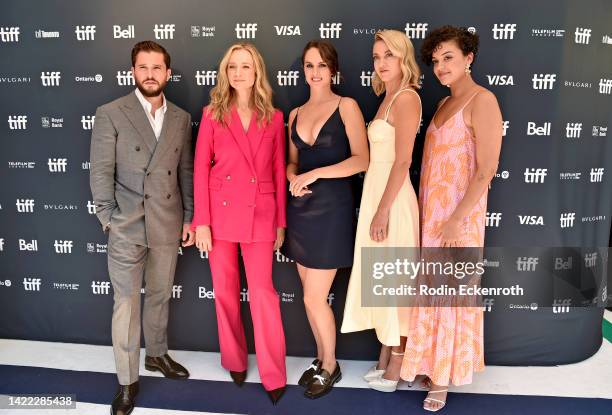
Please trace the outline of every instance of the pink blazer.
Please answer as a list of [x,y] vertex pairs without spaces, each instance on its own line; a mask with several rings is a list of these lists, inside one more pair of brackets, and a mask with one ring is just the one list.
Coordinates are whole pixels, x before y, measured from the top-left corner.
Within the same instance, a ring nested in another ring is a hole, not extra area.
[[213,239],[242,242],[275,241],[277,227],[286,227],[286,195],[287,189],[285,167],[285,139],[283,113],[277,110],[270,123],[264,125],[260,128],[257,124],[256,114],[254,112],[248,130],[245,134],[236,108],[232,107],[231,114],[227,116],[227,127],[213,119],[205,106],[198,133],[194,164],[194,215],[191,226],[192,230],[201,225],[210,225]]

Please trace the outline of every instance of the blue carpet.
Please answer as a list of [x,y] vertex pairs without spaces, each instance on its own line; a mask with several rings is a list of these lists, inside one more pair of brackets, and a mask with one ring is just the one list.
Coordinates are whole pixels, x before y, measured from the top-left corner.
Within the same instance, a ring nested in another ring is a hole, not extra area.
[[[402,391],[386,394],[366,389],[350,388],[336,388],[326,397],[314,401],[302,397],[303,389],[298,386],[289,386],[285,395],[276,407],[272,406],[260,384],[246,383],[240,388],[230,382],[198,380],[173,380],[155,377],[141,376],[137,406],[154,408],[209,412],[251,414],[283,414],[300,415],[325,414],[343,415],[366,414],[401,414],[424,413],[421,403],[426,393],[415,391]],[[76,394],[77,401],[102,404],[109,404],[116,390],[116,375],[107,373],[62,370],[21,366],[0,365],[0,394],[35,393],[57,393]],[[561,415],[608,414],[612,413],[612,400],[598,399],[480,394],[450,393],[448,406],[443,413],[464,415],[485,414],[508,414]]]

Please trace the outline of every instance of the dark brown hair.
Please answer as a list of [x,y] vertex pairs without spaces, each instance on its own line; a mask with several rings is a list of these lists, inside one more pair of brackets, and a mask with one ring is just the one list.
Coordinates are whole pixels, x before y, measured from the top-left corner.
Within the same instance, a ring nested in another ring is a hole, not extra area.
[[335,76],[339,69],[337,52],[335,48],[329,41],[321,40],[310,40],[306,45],[303,51],[301,60],[303,66],[307,51],[313,48],[317,49],[323,60],[329,68],[332,76]]
[[132,66],[133,67],[135,66],[136,60],[138,53],[143,52],[155,52],[162,53],[164,57],[164,61],[166,66],[166,70],[170,68],[171,60],[170,56],[164,47],[157,43],[153,41],[148,40],[146,41],[142,41],[135,44],[131,52]]
[[440,43],[453,40],[463,52],[464,56],[472,52],[474,56],[473,62],[475,62],[479,44],[479,36],[476,34],[463,27],[456,27],[448,25],[445,25],[430,32],[425,39],[421,47],[421,58],[423,62],[429,66],[432,62],[432,56],[434,52],[438,47]]

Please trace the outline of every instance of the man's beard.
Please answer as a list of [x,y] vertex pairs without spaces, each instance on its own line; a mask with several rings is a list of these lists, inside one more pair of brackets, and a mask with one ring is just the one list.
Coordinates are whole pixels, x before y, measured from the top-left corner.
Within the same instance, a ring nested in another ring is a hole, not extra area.
[[152,97],[156,97],[160,95],[163,91],[167,84],[167,81],[165,81],[160,84],[159,84],[157,88],[153,90],[148,89],[150,90],[145,89],[145,87],[144,82],[150,81],[152,79],[147,79],[142,83],[137,81],[136,82],[137,87],[142,94],[143,96],[151,98]]

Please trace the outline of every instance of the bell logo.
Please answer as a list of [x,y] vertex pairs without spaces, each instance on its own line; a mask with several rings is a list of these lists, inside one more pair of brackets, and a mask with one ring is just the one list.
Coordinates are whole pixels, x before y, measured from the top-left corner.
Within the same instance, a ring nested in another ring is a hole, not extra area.
[[487,75],[487,80],[488,78],[489,85],[494,86],[492,85],[501,86],[510,86],[510,85],[514,86],[514,82],[513,77],[512,75]]
[[17,213],[33,213],[34,211],[34,206],[35,204],[34,199],[17,199],[16,202]]
[[574,226],[575,214],[575,212],[569,212],[567,213],[562,213],[560,216],[560,224],[561,228],[570,228]]
[[180,299],[181,297],[182,289],[182,285],[173,285],[172,294],[172,298],[175,299]]
[[29,242],[28,242],[23,239],[19,239],[18,241],[19,245],[19,250],[22,251],[37,252],[38,250],[37,240],[33,240]]
[[175,26],[174,24],[155,24],[155,26],[153,30],[154,32],[155,38],[158,40],[163,40],[172,39],[174,38]]
[[215,298],[214,289],[210,291],[207,290],[206,287],[200,286],[198,288],[198,297],[201,298],[209,299],[213,299]]
[[571,301],[571,299],[564,299],[562,300],[556,299],[553,301],[553,305],[552,309],[553,313],[569,313],[570,309]]
[[198,70],[195,76],[197,86],[211,86],[216,84],[217,71],[211,70],[202,71]]
[[612,93],[612,79],[600,79],[599,86],[599,93],[604,94],[608,94],[608,95]]
[[552,90],[556,79],[556,74],[534,74],[532,79],[533,85],[532,84],[533,89],[539,90],[544,89]]
[[91,287],[92,289],[92,293],[95,295],[107,295],[109,294],[110,286],[110,282],[108,281],[92,281]]
[[295,86],[297,85],[297,81],[299,77],[299,72],[297,71],[290,71],[284,70],[286,71],[278,71],[277,73],[277,77],[278,85],[281,86]]
[[590,172],[590,182],[603,182],[604,168],[592,168]]
[[536,268],[539,261],[539,258],[535,257],[518,257],[517,260],[517,270],[523,272],[529,272],[536,271]]
[[547,169],[539,168],[526,168],[524,175],[525,179],[525,183],[544,183],[545,178],[547,175]]
[[49,158],[48,161],[48,167],[50,172],[53,173],[62,172],[66,172],[67,163],[67,159],[65,158]]
[[28,116],[24,115],[19,115],[13,116],[15,115],[11,116],[8,116],[8,120],[9,128],[12,130],[23,130],[27,129]]
[[424,39],[426,35],[428,28],[428,23],[406,23],[405,30],[406,36],[410,39]]
[[119,86],[126,86],[135,85],[135,82],[131,70],[127,71],[117,71],[117,73],[116,78]]
[[566,138],[580,138],[581,134],[582,127],[582,123],[567,123],[566,126]]
[[502,216],[502,213],[496,212],[487,212],[486,215],[486,226],[489,227],[499,227]]
[[257,23],[237,23],[235,29],[237,39],[252,39],[256,37],[257,27]]
[[361,71],[360,79],[361,81],[361,86],[366,87],[371,87],[371,84],[373,73],[372,71]]
[[320,37],[324,39],[331,38],[340,38],[340,33],[342,29],[342,23],[321,23],[319,29]]
[[0,27],[0,39],[3,43],[10,42],[17,42],[19,41],[20,29],[19,27]]
[[494,299],[492,298],[485,298],[483,301],[483,311],[487,312],[491,312],[494,304]]
[[580,44],[589,44],[592,30],[590,29],[581,28],[577,27],[575,33],[575,43]]
[[541,136],[549,136],[551,133],[551,123],[549,122],[544,123],[542,127],[537,127],[535,122],[528,122],[527,131],[527,135],[530,136],[534,135]]
[[47,71],[48,72],[41,72],[41,78],[42,86],[48,87],[51,86],[59,86],[61,77],[61,73],[59,71],[55,71],[51,72]]
[[131,39],[135,37],[134,25],[129,25],[128,24],[127,29],[122,29],[121,26],[117,25],[113,25],[113,38],[116,39]]
[[84,41],[95,40],[96,26],[89,25],[87,26],[75,26],[75,32],[77,40],[78,41]]
[[521,225],[538,225],[543,226],[544,224],[543,217],[541,216],[530,216],[518,215],[519,221]]
[[598,255],[597,252],[592,252],[594,253],[589,253],[585,254],[584,260],[585,266],[586,268],[590,268],[595,267]]
[[501,40],[514,39],[514,35],[517,29],[517,24],[495,24],[492,29],[493,35],[494,40]]
[[39,278],[23,278],[23,283],[25,291],[40,291],[41,285],[41,279]]
[[55,252],[58,254],[70,254],[72,253],[73,241],[65,240],[55,240],[54,243]]
[[88,115],[90,116],[83,115],[81,118],[82,129],[85,130],[92,130],[95,119],[95,116]]
[[301,35],[301,33],[300,26],[288,26],[282,25],[284,26],[280,26],[274,25],[275,28],[277,36],[294,36]]

